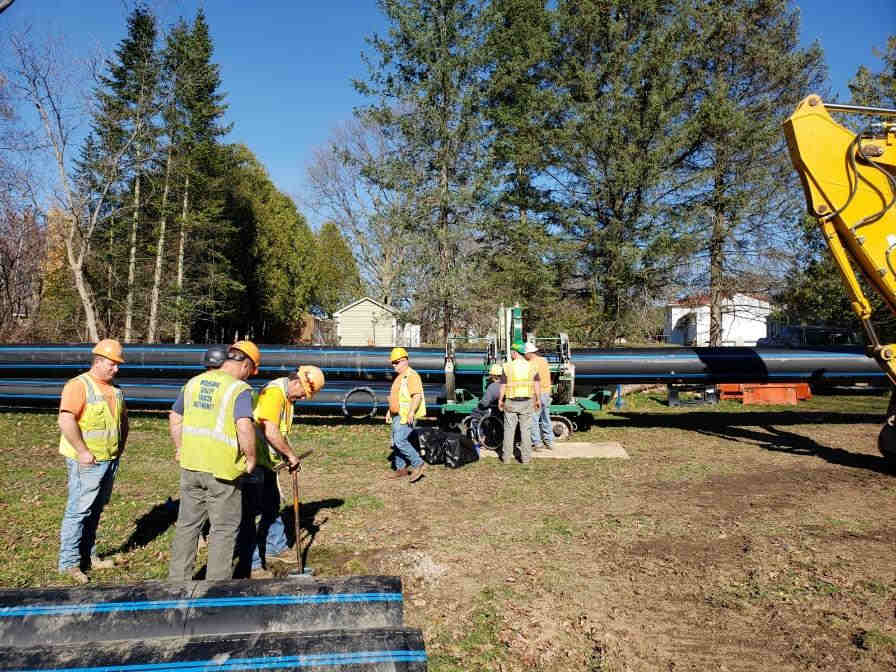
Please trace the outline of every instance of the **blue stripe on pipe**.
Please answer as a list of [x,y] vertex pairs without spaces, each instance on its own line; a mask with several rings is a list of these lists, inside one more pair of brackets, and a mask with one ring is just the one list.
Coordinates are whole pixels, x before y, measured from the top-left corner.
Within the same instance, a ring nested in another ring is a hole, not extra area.
[[0,617],[19,617],[43,615],[108,613],[109,612],[130,612],[160,610],[217,607],[233,607],[275,605],[286,605],[402,601],[402,593],[338,593],[334,594],[302,595],[281,595],[261,596],[148,601],[142,602],[115,602],[101,603],[0,607]]
[[[42,668],[66,672],[163,672],[176,670],[180,672],[199,672],[205,670],[224,670],[269,669],[331,665],[366,664],[397,662],[427,662],[427,656],[425,650],[386,650],[337,653],[307,654],[303,655],[239,658],[220,660],[213,659],[205,660],[88,667],[58,668]],[[13,670],[9,672],[41,672],[41,670],[29,670]]]

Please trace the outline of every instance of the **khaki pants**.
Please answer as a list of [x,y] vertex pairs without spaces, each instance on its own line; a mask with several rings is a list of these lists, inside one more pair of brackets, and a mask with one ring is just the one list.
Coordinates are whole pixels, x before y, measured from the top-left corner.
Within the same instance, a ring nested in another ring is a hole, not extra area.
[[521,438],[520,449],[520,456],[523,463],[530,462],[532,453],[531,430],[534,409],[532,399],[517,400],[506,398],[504,405],[504,428],[503,443],[501,459],[504,464],[512,462],[514,442],[517,425],[519,425]]
[[197,550],[197,541],[207,516],[211,526],[208,541],[208,557],[206,580],[218,580],[231,579],[235,544],[242,514],[242,484],[240,479],[233,481],[218,480],[210,473],[181,469],[180,488],[180,504],[175,534],[172,545],[169,572],[169,581],[192,581]]

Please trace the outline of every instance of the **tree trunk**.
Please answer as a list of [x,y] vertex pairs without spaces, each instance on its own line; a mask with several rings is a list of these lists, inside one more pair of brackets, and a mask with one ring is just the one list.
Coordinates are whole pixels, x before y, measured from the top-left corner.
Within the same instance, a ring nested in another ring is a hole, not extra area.
[[723,248],[724,240],[724,215],[717,211],[713,217],[713,228],[709,245],[710,259],[710,323],[709,346],[718,347],[722,345],[722,316],[721,305],[724,298],[723,275],[724,252]]
[[128,278],[124,336],[124,343],[131,343],[132,333],[136,255],[137,233],[140,205],[140,175],[138,174],[135,179],[134,196],[134,211],[131,230],[129,256]]
[[181,343],[182,320],[183,294],[184,257],[188,211],[189,181],[189,175],[185,181],[179,241],[179,245],[177,265],[177,279],[176,283],[177,291],[177,313],[175,321],[174,343]]
[[166,169],[161,206],[161,215],[157,245],[153,284],[151,292],[149,321],[147,333],[147,343],[156,342],[156,337],[162,265],[165,244],[167,208],[167,201],[169,193],[169,184],[172,161],[172,150],[169,146],[166,164]]

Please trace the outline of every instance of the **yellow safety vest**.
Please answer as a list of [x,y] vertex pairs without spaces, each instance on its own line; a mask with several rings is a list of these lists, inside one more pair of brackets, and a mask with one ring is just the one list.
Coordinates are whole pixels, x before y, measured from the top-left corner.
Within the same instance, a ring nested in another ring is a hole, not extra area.
[[519,358],[504,364],[504,372],[506,380],[505,394],[505,398],[528,398],[534,396],[534,367],[526,359]]
[[[256,447],[257,459],[257,464],[272,469],[282,460],[282,456],[266,439],[262,425],[255,415],[257,443]],[[294,417],[294,404],[288,400],[288,378],[282,377],[271,381],[263,388],[262,392],[271,387],[275,387],[281,390],[285,403],[279,419],[279,429],[282,436],[286,438],[291,428]]]
[[[97,461],[109,461],[117,458],[120,453],[120,427],[123,408],[123,394],[119,388],[115,388],[115,407],[114,412],[110,409],[99,386],[88,374],[84,373],[74,378],[84,384],[86,392],[86,403],[78,422],[84,442]],[[63,434],[60,439],[59,453],[72,459],[77,459],[77,452]]]
[[247,383],[219,370],[210,370],[191,379],[184,387],[184,410],[180,462],[182,468],[209,473],[222,480],[234,480],[246,471],[246,460],[239,447],[236,425],[233,415],[237,397],[250,387]]
[[[403,375],[399,390],[399,417],[401,423],[406,423],[412,402],[412,398],[408,391],[408,385],[407,380],[408,376],[413,370],[408,368]],[[414,417],[418,419],[425,417],[426,413],[425,399],[425,395],[421,393],[421,400]]]

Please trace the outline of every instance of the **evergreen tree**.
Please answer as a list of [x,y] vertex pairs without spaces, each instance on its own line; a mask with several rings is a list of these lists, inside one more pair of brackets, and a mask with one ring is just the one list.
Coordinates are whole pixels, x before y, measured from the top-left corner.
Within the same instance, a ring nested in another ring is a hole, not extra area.
[[483,112],[486,124],[489,161],[483,168],[490,171],[494,187],[482,233],[479,266],[484,269],[478,287],[472,287],[471,298],[480,321],[477,331],[486,332],[494,319],[495,306],[502,302],[508,305],[521,301],[525,304],[527,325],[534,330],[552,328],[557,306],[561,303],[559,254],[560,242],[549,230],[549,220],[544,216],[543,193],[537,185],[545,181],[541,170],[545,137],[544,130],[551,107],[553,92],[546,86],[547,70],[553,48],[551,17],[543,0],[494,0],[482,14],[486,33],[482,50],[483,74],[485,81]]
[[[180,33],[175,37],[186,42],[178,47],[182,60],[177,102],[179,113],[171,128],[179,159],[177,192],[180,199],[178,245],[176,260],[174,341],[179,343],[185,332],[184,326],[199,318],[205,328],[230,312],[226,302],[229,290],[236,287],[226,279],[230,273],[228,258],[223,252],[228,224],[220,220],[223,204],[220,193],[222,176],[219,138],[229,132],[229,126],[222,126],[220,120],[226,111],[225,94],[221,92],[220,66],[212,62],[213,45],[204,13],[199,9],[188,35]],[[206,331],[205,336],[227,340],[224,335]]]
[[363,289],[356,261],[346,241],[335,222],[327,221],[322,226],[316,237],[316,279],[314,291],[314,301],[318,308],[326,314],[331,315],[334,311],[363,296]]
[[666,211],[670,172],[687,152],[683,127],[683,98],[689,84],[680,62],[693,40],[683,9],[685,4],[662,0],[637,0],[622,2],[566,0],[557,3],[554,26],[555,46],[547,76],[554,103],[547,118],[542,162],[552,225],[574,246],[565,276],[569,308],[567,322],[559,326],[581,341],[611,345],[646,304],[656,299],[671,280],[684,238],[680,237]]
[[421,320],[427,337],[447,336],[460,321],[465,307],[467,290],[474,276],[472,232],[479,224],[484,193],[481,148],[481,124],[477,51],[481,41],[476,3],[469,0],[380,0],[379,5],[391,24],[387,37],[374,36],[369,39],[378,60],[375,64],[368,59],[370,73],[367,82],[356,82],[357,91],[375,100],[358,112],[364,122],[376,125],[396,141],[399,151],[382,162],[362,167],[368,178],[404,197],[399,199],[415,206],[406,221],[397,221],[395,234],[403,237],[415,263],[402,269],[408,277],[419,268],[412,281],[417,318]]
[[710,304],[710,344],[721,345],[721,306],[724,295],[757,288],[739,286],[739,277],[748,269],[753,277],[761,272],[774,257],[773,251],[789,241],[799,225],[796,186],[780,126],[802,98],[819,86],[824,75],[822,52],[816,44],[804,49],[799,46],[798,13],[787,0],[735,0],[725,3],[703,0],[695,5],[692,17],[692,48],[684,61],[692,85],[688,123],[692,149],[677,176],[688,188],[681,196],[679,211],[700,245],[709,273]]
[[143,233],[142,222],[146,219],[144,181],[157,147],[158,130],[156,117],[159,103],[159,62],[156,50],[157,31],[155,17],[145,5],[139,3],[127,18],[127,35],[119,44],[112,58],[106,60],[106,74],[101,77],[100,86],[96,93],[98,105],[93,124],[93,133],[103,156],[122,154],[123,159],[118,176],[117,198],[109,201],[110,208],[120,207],[120,216],[129,220],[123,336],[125,342],[131,342],[134,331],[135,293],[137,289],[137,249],[144,241],[137,236]]

